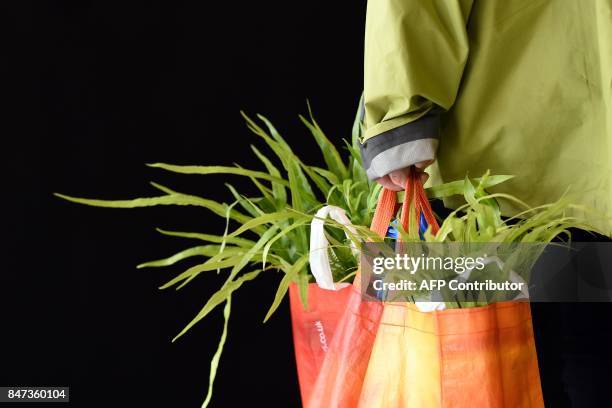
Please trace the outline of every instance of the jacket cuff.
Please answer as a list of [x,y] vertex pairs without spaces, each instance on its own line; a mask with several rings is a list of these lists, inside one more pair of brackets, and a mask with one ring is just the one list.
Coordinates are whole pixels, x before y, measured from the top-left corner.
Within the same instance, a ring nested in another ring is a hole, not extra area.
[[377,135],[368,139],[360,145],[363,164],[369,179],[374,180],[384,176],[393,171],[404,168],[422,161],[435,159],[439,140],[440,119],[438,109],[431,109],[428,113],[416,120]]

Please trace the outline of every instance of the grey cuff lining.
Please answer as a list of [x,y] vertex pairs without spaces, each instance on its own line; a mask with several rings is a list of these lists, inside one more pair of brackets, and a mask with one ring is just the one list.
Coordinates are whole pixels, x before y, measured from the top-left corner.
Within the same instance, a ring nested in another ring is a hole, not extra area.
[[380,153],[371,160],[370,165],[365,171],[369,179],[374,180],[384,176],[396,170],[404,168],[420,162],[435,159],[438,145],[438,139],[432,138],[425,138],[411,141],[392,147]]

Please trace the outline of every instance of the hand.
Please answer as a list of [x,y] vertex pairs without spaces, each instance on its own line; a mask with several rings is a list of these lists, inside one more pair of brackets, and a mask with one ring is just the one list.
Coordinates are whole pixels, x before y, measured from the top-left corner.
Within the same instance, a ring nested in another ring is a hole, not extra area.
[[[376,180],[380,184],[384,187],[394,191],[399,191],[404,190],[409,176],[410,166],[402,169],[396,170]],[[421,182],[424,184],[430,176],[423,171],[426,167],[433,163],[433,160],[429,160],[421,162],[415,164],[414,167],[419,174]]]

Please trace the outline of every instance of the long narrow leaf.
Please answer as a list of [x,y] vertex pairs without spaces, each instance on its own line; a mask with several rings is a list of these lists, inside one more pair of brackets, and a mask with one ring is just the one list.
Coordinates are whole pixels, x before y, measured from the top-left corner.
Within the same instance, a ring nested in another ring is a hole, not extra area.
[[198,246],[187,249],[180,252],[167,258],[146,262],[138,265],[137,268],[139,269],[147,267],[163,267],[173,265],[178,262],[185,259],[192,257],[199,256],[210,256],[218,250],[219,246],[213,245],[206,246]]
[[213,392],[213,388],[214,382],[218,368],[219,363],[227,337],[228,327],[229,320],[231,312],[231,293],[227,298],[223,313],[224,319],[223,329],[217,349],[212,359],[210,364],[209,381],[208,389],[206,397],[202,405],[202,408],[207,408],[212,398]]
[[308,102],[308,108],[310,117],[310,121],[301,115],[299,117],[300,119],[310,131],[321,151],[324,160],[329,170],[335,174],[339,179],[343,180],[348,177],[348,172],[346,167],[340,156],[339,152],[333,144],[323,132],[315,120],[312,113],[310,105]]
[[239,235],[253,228],[261,225],[268,224],[281,220],[288,220],[292,219],[303,218],[303,216],[294,212],[285,210],[286,211],[279,211],[274,213],[264,214],[258,217],[252,219],[245,223],[229,235],[230,237],[234,237]]
[[[464,179],[433,186],[427,188],[426,192],[429,198],[443,198],[455,195],[463,195],[463,189]],[[486,182],[483,186],[483,188],[487,189],[502,183],[515,177],[511,175],[494,175],[487,178]],[[471,179],[473,183],[479,183],[482,178]]]
[[206,175],[211,174],[228,174],[252,177],[263,179],[276,182],[280,184],[287,185],[287,182],[281,178],[273,176],[267,173],[245,169],[239,167],[223,166],[208,166],[186,165],[174,165],[162,163],[152,163],[147,165],[150,167],[159,168],[177,173]]
[[264,323],[269,319],[276,310],[280,304],[286,293],[291,282],[292,282],[297,278],[298,274],[303,267],[307,264],[309,254],[305,254],[293,265],[289,268],[285,270],[285,275],[281,281],[278,288],[273,302],[264,319]]
[[235,280],[227,282],[221,289],[211,296],[204,306],[196,316],[196,317],[189,322],[172,340],[174,342],[183,335],[197,323],[205,317],[217,306],[224,301],[230,296],[246,282],[255,279],[261,272],[261,270],[257,270],[245,274]]
[[[251,146],[252,149],[271,175],[278,178],[281,178],[281,174],[279,170],[275,167],[269,159],[258,150],[255,146]],[[287,201],[287,197],[285,188],[284,184],[272,181],[272,188],[275,198],[279,201],[281,206],[285,205]]]
[[236,244],[236,245],[249,247],[254,245],[254,241],[240,237],[232,237],[228,236],[226,237],[201,233],[187,232],[173,231],[165,230],[159,228],[155,229],[162,234],[169,236],[180,237],[185,238],[196,239],[208,242],[218,243],[222,243],[224,240],[228,243]]
[[[182,194],[176,194],[153,197],[138,198],[129,200],[114,200],[92,199],[74,197],[58,193],[54,193],[54,195],[65,200],[81,204],[100,207],[115,208],[136,208],[163,205],[194,206],[203,207],[220,216],[225,216],[225,205],[212,200],[205,199],[200,197]],[[250,218],[240,213],[236,212],[232,214],[232,218],[237,221],[243,223],[249,221]]]
[[[215,262],[207,261],[189,268],[185,271],[180,274],[160,287],[159,289],[166,289],[170,287],[180,283],[186,280],[190,281],[201,273],[215,270],[228,268],[233,267],[237,264],[239,260],[235,257],[230,257],[229,259],[225,259]],[[182,283],[177,289],[185,285]]]
[[271,226],[261,237],[254,246],[247,251],[239,260],[233,267],[231,271],[228,279],[233,279],[253,258],[257,252],[261,250],[265,243],[272,238],[278,229],[278,226]]

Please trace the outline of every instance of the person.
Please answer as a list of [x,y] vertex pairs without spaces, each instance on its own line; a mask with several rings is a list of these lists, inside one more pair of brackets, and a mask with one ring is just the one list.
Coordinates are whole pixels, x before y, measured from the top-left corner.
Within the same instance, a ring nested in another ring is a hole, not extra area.
[[[517,176],[502,186],[503,190],[534,206],[556,201],[567,191],[573,202],[603,214],[612,214],[612,0],[369,0],[365,28],[362,158],[368,177],[393,190],[403,190],[409,169],[413,165],[432,183],[463,179],[466,174],[477,177],[489,170],[494,174],[511,174]],[[610,304],[533,304],[534,322],[544,395],[547,406],[593,407],[604,401],[612,405],[610,331],[600,327],[610,325]],[[608,236],[612,233],[611,217],[590,218],[593,225]],[[502,202],[502,214],[511,215],[519,210],[511,203]],[[575,209],[573,215],[586,216],[585,212]]]

